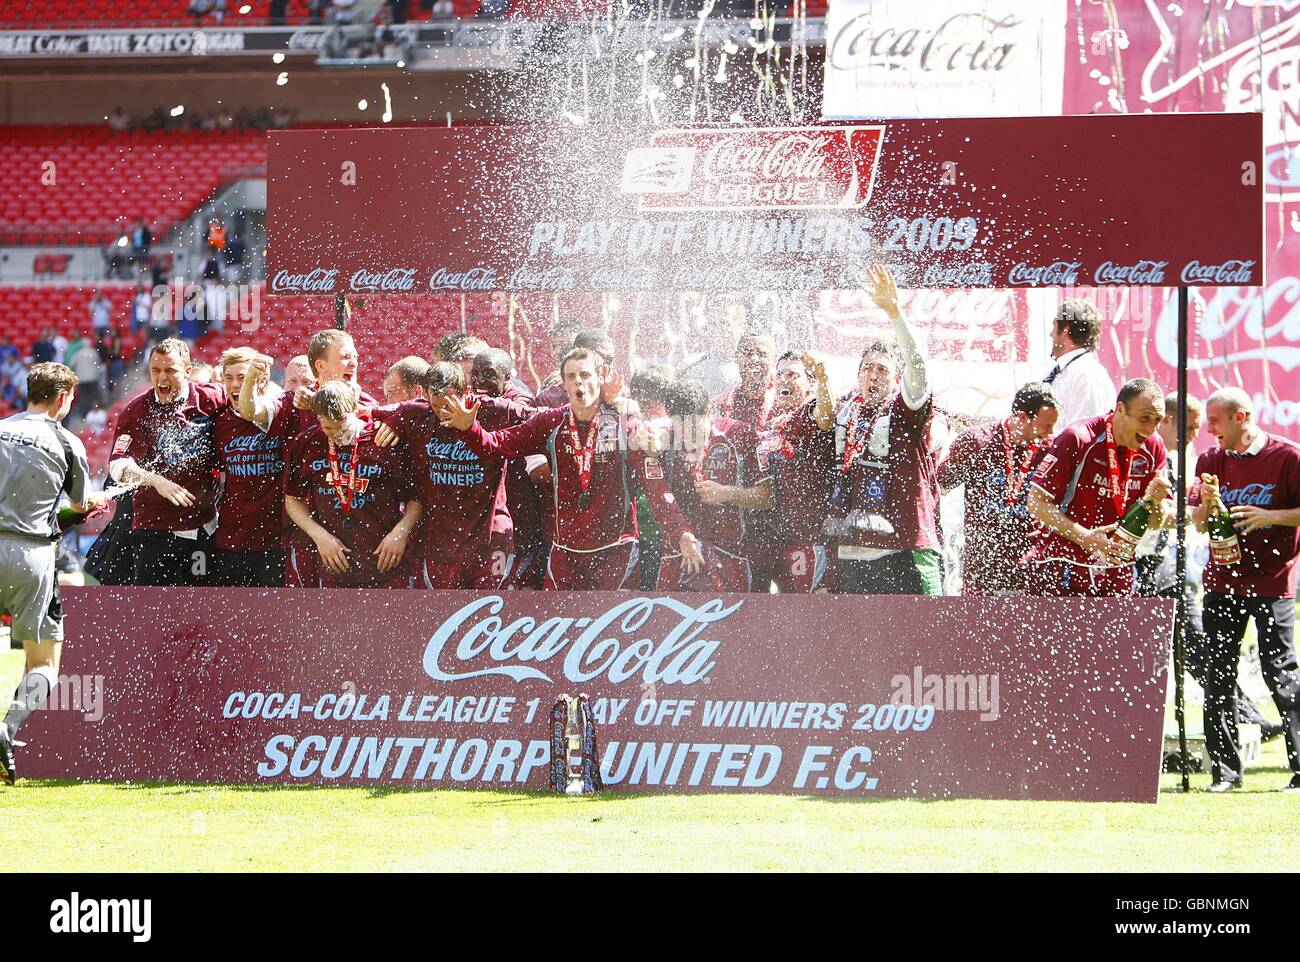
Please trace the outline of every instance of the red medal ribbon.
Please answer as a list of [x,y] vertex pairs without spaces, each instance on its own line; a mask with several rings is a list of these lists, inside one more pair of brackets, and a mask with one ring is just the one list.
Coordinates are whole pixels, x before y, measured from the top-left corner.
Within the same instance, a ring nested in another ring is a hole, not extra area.
[[329,442],[330,481],[346,517],[350,515],[353,497],[356,487],[359,456],[360,437],[359,433],[352,443],[353,450],[349,465],[348,479],[346,489],[342,485],[342,473],[340,468],[337,450],[333,442]]
[[1117,447],[1114,430],[1114,413],[1106,418],[1105,433],[1110,491],[1116,512],[1117,519],[1121,519],[1124,514],[1124,508],[1127,497],[1128,482],[1131,475],[1132,461],[1132,456],[1129,457],[1123,481],[1121,484],[1118,464]]
[[1005,458],[1005,475],[1006,485],[1004,493],[1004,499],[1007,506],[1013,506],[1017,504],[1029,475],[1030,465],[1038,449],[1037,443],[1029,443],[1017,470],[1013,457],[1013,445],[1010,440],[1010,418],[1003,425],[1003,442]]
[[594,461],[599,413],[592,421],[589,427],[586,445],[582,443],[578,429],[575,415],[570,407],[568,422],[568,432],[571,445],[574,450],[579,472],[580,492],[587,493],[590,484]]
[[846,474],[850,472],[852,464],[867,446],[871,421],[861,416],[865,406],[856,395],[848,402],[849,412],[841,470]]

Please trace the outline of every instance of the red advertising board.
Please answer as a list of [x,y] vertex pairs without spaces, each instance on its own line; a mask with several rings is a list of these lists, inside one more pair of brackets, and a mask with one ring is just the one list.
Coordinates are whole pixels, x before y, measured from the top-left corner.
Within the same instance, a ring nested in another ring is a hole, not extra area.
[[659,131],[541,127],[300,130],[271,133],[268,169],[268,290],[274,294],[330,293],[822,290],[861,288],[867,266],[887,262],[907,288],[965,288],[1100,285],[1256,284],[1262,279],[1263,187],[1249,172],[1262,169],[1262,117],[1252,114],[946,119],[790,128]]
[[[1300,87],[1294,80],[1300,56],[1300,11],[1294,3],[1257,3],[1217,5],[1212,14],[1200,4],[1163,4],[1134,0],[1117,0],[1112,4],[1071,5],[1064,62],[1064,111],[1077,114],[1167,114],[1206,111],[1264,111],[1261,181],[1264,190],[1267,262],[1265,276],[1248,289],[1231,279],[1206,279],[1191,303],[1190,392],[1202,398],[1221,386],[1241,386],[1253,397],[1256,420],[1269,432],[1300,438],[1300,226],[1294,205],[1300,198]],[[1105,363],[1119,377],[1151,376],[1164,386],[1176,383],[1176,315],[1173,291],[1144,313],[1145,324],[1128,324],[1119,337],[1102,342]],[[1199,193],[1187,196],[1187,206],[1203,215],[1202,231],[1214,230],[1218,218]],[[1207,40],[1213,22],[1213,44]]]
[[24,727],[23,772],[41,778],[168,780],[255,784],[374,784],[432,787],[545,787],[549,754],[546,721],[553,700],[562,692],[588,692],[599,724],[602,770],[608,787],[631,791],[770,792],[868,797],[958,797],[1152,801],[1157,800],[1172,603],[1160,600],[708,595],[643,596],[625,593],[512,593],[100,588],[68,590],[68,638],[61,673],[80,682],[80,701],[59,692]]

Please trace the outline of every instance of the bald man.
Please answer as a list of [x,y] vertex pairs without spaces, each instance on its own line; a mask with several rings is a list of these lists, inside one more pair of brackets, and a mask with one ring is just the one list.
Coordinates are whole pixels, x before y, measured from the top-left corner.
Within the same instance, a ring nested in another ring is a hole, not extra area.
[[1197,483],[1190,499],[1196,506],[1192,515],[1199,531],[1206,531],[1210,520],[1227,508],[1236,527],[1241,559],[1227,565],[1211,560],[1204,573],[1203,623],[1207,638],[1205,718],[1206,747],[1211,759],[1212,792],[1228,792],[1243,785],[1236,710],[1236,683],[1240,645],[1249,621],[1255,621],[1262,672],[1281,717],[1292,778],[1283,791],[1300,794],[1300,683],[1294,639],[1297,558],[1300,554],[1300,447],[1285,439],[1268,435],[1254,422],[1252,399],[1239,388],[1224,388],[1212,394],[1205,404],[1206,425],[1219,444],[1197,458]]

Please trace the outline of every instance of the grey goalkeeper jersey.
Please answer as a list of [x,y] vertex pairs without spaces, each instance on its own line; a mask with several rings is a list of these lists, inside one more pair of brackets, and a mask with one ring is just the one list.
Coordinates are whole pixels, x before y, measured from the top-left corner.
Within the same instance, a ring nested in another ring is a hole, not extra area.
[[0,534],[19,535],[47,540],[57,533],[57,525],[51,530],[51,519],[59,499],[68,467],[64,450],[54,432],[61,432],[67,441],[76,463],[71,466],[69,496],[75,504],[85,499],[89,473],[85,448],[80,439],[68,432],[47,415],[28,411],[0,420]]

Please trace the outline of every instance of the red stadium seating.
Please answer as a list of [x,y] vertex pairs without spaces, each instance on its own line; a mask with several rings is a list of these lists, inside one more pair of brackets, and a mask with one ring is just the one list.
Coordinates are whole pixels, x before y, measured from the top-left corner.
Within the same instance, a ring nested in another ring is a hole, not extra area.
[[[29,287],[0,287],[0,331],[9,336],[23,357],[29,356],[33,343],[48,326],[70,339],[77,333],[92,336],[89,306],[96,286],[49,285]],[[122,333],[124,346],[131,353],[144,343],[145,332],[130,334],[130,305],[133,287],[122,284],[106,284],[99,287],[111,303],[111,324]]]
[[[194,15],[186,13],[192,0],[67,0],[6,0],[0,7],[0,24],[13,27],[49,23],[66,27],[78,24],[105,26],[175,25],[192,26],[196,23]],[[225,14],[220,24],[212,14],[200,19],[201,26],[228,26],[266,22],[269,17],[269,0],[227,0]],[[286,20],[290,23],[302,22],[308,16],[308,0],[289,0]],[[247,6],[247,13],[239,12]]]
[[157,240],[191,213],[235,170],[264,167],[266,159],[266,133],[257,130],[203,131],[115,132],[100,126],[15,126],[7,128],[0,149],[0,169],[4,170],[10,185],[0,196],[0,243],[57,243],[108,244],[117,236],[117,223],[144,217]]

